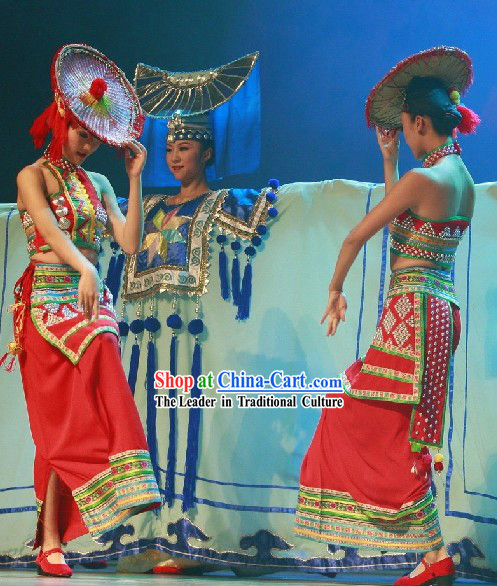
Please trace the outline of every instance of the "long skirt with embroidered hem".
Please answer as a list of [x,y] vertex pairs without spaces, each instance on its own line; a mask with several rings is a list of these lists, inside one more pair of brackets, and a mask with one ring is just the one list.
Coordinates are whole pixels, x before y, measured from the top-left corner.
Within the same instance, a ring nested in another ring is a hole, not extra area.
[[[117,527],[134,514],[160,506],[160,497],[151,464],[146,440],[141,422],[122,368],[117,338],[113,333],[105,332],[94,337],[76,365],[72,363],[66,356],[42,337],[29,317],[25,320],[24,339],[25,350],[19,358],[31,430],[36,449],[34,468],[34,484],[39,518],[51,469],[58,475],[60,490],[59,521],[62,542],[67,542],[89,532],[94,539]],[[40,545],[40,523],[38,523],[33,549]]]
[[[431,490],[431,473],[418,474],[413,467],[416,454],[411,451],[412,423],[417,423],[416,412],[427,399],[424,391],[438,381],[447,382],[448,370],[439,366],[427,367],[433,356],[430,345],[437,338],[436,323],[424,318],[423,346],[424,366],[421,370],[423,393],[419,405],[343,395],[344,405],[339,409],[324,409],[308,451],[302,463],[295,532],[303,537],[349,547],[420,553],[437,549],[443,545],[437,509]],[[346,381],[371,380],[371,368],[363,368],[365,363],[370,364],[379,357],[379,343],[375,347],[374,340],[369,352],[363,360],[359,359],[346,372]],[[441,300],[440,305],[445,307],[445,318],[453,324],[450,332],[452,353],[458,344],[460,333],[459,311],[455,305]],[[392,310],[394,304],[403,312],[402,305],[408,306],[405,295],[390,299]],[[438,300],[426,295],[423,301],[425,308],[437,307]],[[445,325],[442,334],[445,339],[449,332]],[[380,325],[389,311],[388,306],[384,311]]]

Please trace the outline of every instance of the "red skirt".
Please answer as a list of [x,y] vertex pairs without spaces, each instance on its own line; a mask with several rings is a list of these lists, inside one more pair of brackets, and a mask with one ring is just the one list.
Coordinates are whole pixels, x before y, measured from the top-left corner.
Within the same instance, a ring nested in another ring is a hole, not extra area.
[[[439,421],[443,421],[443,405],[449,374],[449,363],[460,337],[460,318],[453,294],[444,293],[430,280],[430,288],[419,288],[419,280],[416,287],[405,283],[401,291],[392,285],[373,341],[365,357],[355,362],[343,375],[345,383],[344,406],[340,409],[324,409],[308,451],[302,463],[295,532],[304,537],[344,546],[404,552],[426,552],[443,546],[437,510],[431,491],[431,471],[420,471],[416,464],[420,456],[411,450],[414,443],[439,446]],[[414,271],[418,275],[430,275],[430,271]],[[416,340],[420,333],[422,345],[417,348]]]
[[[34,484],[39,519],[46,493],[50,472],[54,471],[60,481],[59,523],[62,541],[66,542],[87,533],[96,538],[117,527],[134,514],[160,506],[161,500],[151,464],[143,428],[121,364],[115,315],[113,318],[112,300],[107,291],[102,290],[100,319],[89,323],[77,309],[77,286],[79,274],[68,267],[57,265],[37,265],[26,272],[18,283],[16,293],[19,300],[33,284],[29,309],[25,314],[20,341],[24,350],[19,354],[19,359],[31,430],[36,449],[34,468]],[[38,522],[34,548],[40,545],[40,527]]]

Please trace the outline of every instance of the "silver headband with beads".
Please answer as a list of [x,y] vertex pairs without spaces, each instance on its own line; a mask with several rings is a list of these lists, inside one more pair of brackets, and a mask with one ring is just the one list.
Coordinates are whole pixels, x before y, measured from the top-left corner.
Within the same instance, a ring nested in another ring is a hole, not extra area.
[[175,112],[168,122],[168,129],[167,142],[174,142],[178,140],[194,140],[202,142],[208,142],[213,141],[213,131],[209,123],[209,115],[182,116],[180,112]]

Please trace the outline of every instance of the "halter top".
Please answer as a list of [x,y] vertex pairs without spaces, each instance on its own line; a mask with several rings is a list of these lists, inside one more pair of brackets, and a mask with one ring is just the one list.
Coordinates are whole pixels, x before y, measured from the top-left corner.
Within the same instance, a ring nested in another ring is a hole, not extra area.
[[403,256],[408,258],[428,260],[438,265],[441,269],[450,270],[455,262],[455,256],[458,245],[470,223],[470,219],[463,216],[454,216],[441,220],[432,220],[422,217],[407,209],[394,219],[391,224],[390,237],[390,251],[399,256]]
[[[97,191],[87,173],[81,167],[74,171],[60,168],[47,161],[43,165],[52,173],[59,185],[59,191],[49,196],[48,202],[50,207],[57,219],[58,226],[71,240],[79,248],[89,248],[98,251],[107,223],[107,214]],[[39,252],[47,252],[52,250],[49,244],[47,244],[35,225],[33,220],[26,210],[20,213],[21,222],[27,238],[27,248],[29,256]]]

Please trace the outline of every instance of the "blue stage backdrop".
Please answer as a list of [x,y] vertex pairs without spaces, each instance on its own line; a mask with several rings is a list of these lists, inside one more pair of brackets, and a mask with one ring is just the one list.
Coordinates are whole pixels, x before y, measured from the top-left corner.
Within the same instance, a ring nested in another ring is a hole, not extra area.
[[[483,122],[476,136],[462,139],[465,160],[477,182],[494,180],[497,139],[497,53],[495,49],[497,6],[494,0],[473,1],[451,0],[404,2],[385,0],[380,2],[312,0],[304,2],[293,0],[215,0],[121,1],[113,4],[94,0],[78,3],[66,0],[58,2],[2,1],[2,117],[3,145],[1,163],[2,188],[1,201],[15,200],[15,175],[19,168],[35,159],[28,132],[31,122],[50,102],[49,69],[52,55],[60,45],[70,42],[87,42],[112,57],[131,79],[137,61],[172,70],[196,70],[220,65],[254,50],[260,50],[263,121],[262,165],[259,173],[251,178],[250,185],[263,185],[268,176],[277,175],[284,183],[338,178],[381,182],[382,166],[374,135],[365,128],[363,106],[371,86],[396,62],[414,52],[440,44],[459,45],[474,58],[475,82],[466,102],[481,115]],[[123,165],[108,148],[101,148],[89,163],[89,168],[107,174],[119,194],[128,195]],[[415,163],[404,147],[401,164],[403,171]],[[241,176],[228,184],[248,185],[247,178]]]

